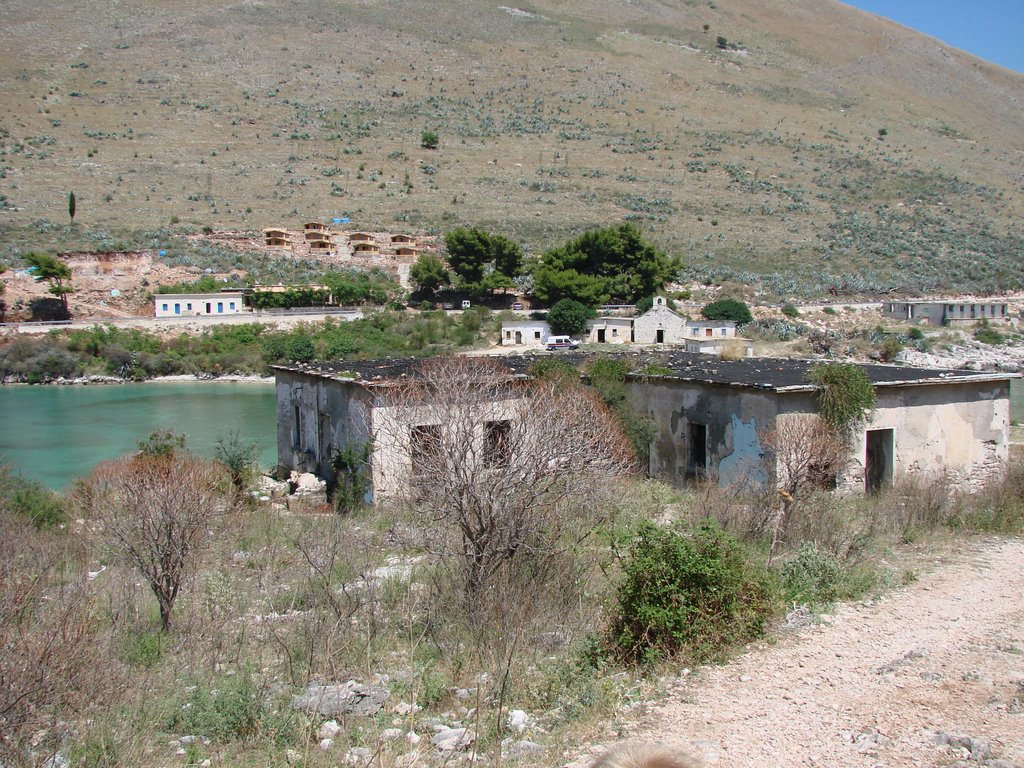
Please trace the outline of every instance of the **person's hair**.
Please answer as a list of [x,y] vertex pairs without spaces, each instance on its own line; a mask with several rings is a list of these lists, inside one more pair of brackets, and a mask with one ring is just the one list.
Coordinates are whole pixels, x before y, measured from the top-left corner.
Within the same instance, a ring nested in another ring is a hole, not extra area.
[[698,764],[688,756],[676,750],[649,744],[631,744],[614,748],[605,754],[592,764],[591,768],[698,768]]

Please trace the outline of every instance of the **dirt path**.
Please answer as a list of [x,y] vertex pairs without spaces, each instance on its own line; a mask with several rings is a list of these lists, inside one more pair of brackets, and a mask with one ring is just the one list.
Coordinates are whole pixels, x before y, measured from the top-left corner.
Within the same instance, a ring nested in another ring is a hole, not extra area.
[[[971,765],[1024,766],[1024,540],[967,542],[959,549],[956,559],[922,576],[919,581],[876,602],[844,605],[824,623],[785,633],[777,645],[761,645],[726,666],[706,668],[674,686],[669,697],[627,727],[630,739],[650,740],[680,747],[706,764],[739,767],[826,766],[832,767],[949,766],[972,757]],[[972,738],[950,744],[935,733]]]

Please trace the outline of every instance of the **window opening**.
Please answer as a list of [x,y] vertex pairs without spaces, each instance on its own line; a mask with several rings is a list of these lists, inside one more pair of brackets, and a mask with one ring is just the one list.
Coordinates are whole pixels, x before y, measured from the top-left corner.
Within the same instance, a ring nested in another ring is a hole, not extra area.
[[510,444],[511,430],[511,423],[506,420],[485,422],[484,464],[489,467],[507,466],[511,458],[511,448]]

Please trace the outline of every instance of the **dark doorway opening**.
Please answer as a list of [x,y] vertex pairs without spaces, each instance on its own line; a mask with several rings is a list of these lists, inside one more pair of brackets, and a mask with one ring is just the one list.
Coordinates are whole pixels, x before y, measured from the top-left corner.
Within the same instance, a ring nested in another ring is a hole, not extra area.
[[606,330],[602,328],[597,330],[597,339],[598,343],[605,343],[606,339]]
[[664,343],[665,339],[665,331],[662,329],[658,329],[656,332],[656,343]]
[[700,479],[705,477],[707,472],[707,426],[702,424],[690,423],[688,427],[688,451],[686,476],[690,479]]
[[892,429],[867,430],[866,436],[865,475],[865,489],[867,493],[876,493],[892,483],[894,460],[894,433]]

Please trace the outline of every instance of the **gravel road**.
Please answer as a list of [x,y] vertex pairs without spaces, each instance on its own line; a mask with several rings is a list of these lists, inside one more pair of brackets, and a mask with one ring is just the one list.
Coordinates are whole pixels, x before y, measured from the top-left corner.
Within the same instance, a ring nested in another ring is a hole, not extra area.
[[[628,738],[677,746],[710,766],[750,767],[816,766],[877,768],[894,766],[1024,766],[1024,540],[968,540],[949,558],[915,582],[876,601],[844,605],[818,623],[782,633],[778,643],[760,645],[725,666],[702,668],[674,685],[668,698],[627,724]],[[587,765],[587,755],[572,765]]]

